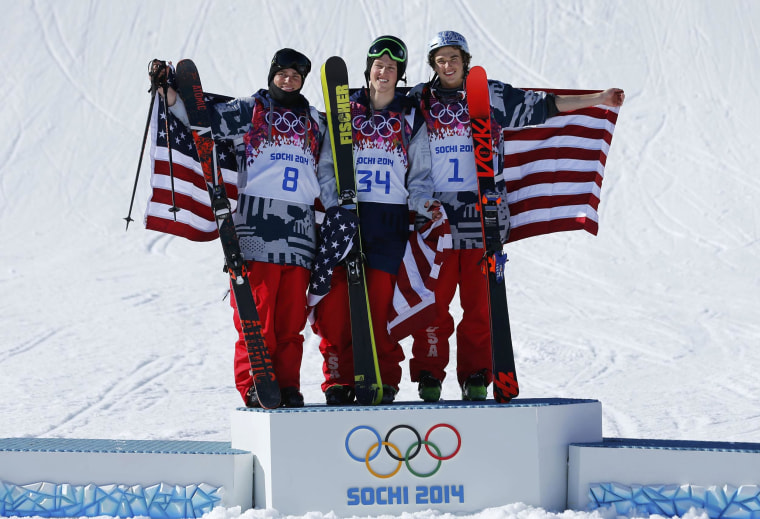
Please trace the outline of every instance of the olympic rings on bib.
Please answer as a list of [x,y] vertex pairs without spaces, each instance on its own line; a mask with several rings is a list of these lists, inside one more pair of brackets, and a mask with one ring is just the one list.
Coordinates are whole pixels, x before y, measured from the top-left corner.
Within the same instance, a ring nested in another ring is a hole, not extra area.
[[[461,436],[458,430],[449,424],[440,423],[431,427],[427,432],[424,441],[418,431],[414,427],[404,424],[397,425],[391,428],[383,439],[378,431],[373,427],[362,425],[354,427],[347,435],[345,441],[346,451],[350,458],[358,462],[364,463],[370,473],[377,478],[385,479],[396,475],[404,463],[412,475],[422,478],[429,477],[438,472],[443,462],[452,458],[458,454],[462,444]],[[449,453],[443,455],[440,448],[430,440],[431,434],[438,428],[446,428],[453,432],[456,438],[456,447]],[[362,457],[351,451],[350,442],[353,435],[359,430],[367,430],[374,436],[374,440]],[[430,472],[422,473],[415,470],[410,463],[421,451],[424,444],[426,451],[437,463],[435,467]],[[372,466],[371,462],[377,458],[383,450],[383,446],[389,457],[399,463],[389,472],[384,474],[376,471]],[[396,444],[390,441],[391,435],[399,429],[406,429],[412,432],[416,439],[403,450]]]
[[277,131],[284,134],[293,133],[300,136],[304,135],[311,125],[311,121],[306,117],[300,117],[291,111],[281,112],[271,110],[267,112],[265,117],[267,122],[273,126]]
[[455,121],[460,124],[466,124],[470,122],[470,118],[468,108],[466,104],[459,102],[447,105],[443,104],[436,100],[431,106],[429,112],[431,116],[441,124],[445,126],[448,126],[454,123]]
[[352,122],[353,128],[361,133],[364,137],[371,137],[376,134],[385,139],[391,137],[394,133],[398,133],[402,129],[402,124],[400,119],[396,117],[386,117],[382,114],[374,114],[370,119],[363,115],[358,115],[353,118]]

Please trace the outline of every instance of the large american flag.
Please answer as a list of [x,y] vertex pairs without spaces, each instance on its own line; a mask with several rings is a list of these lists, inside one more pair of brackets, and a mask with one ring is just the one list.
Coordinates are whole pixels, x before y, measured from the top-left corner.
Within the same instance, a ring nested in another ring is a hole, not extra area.
[[[599,224],[598,209],[605,166],[619,109],[600,105],[554,116],[541,125],[504,131],[505,146],[504,151],[505,158],[504,173],[507,187],[511,229],[509,241],[513,242],[528,237],[556,232],[583,229],[596,236]],[[558,94],[586,94],[596,92],[587,90],[544,90]]]
[[[145,225],[148,229],[184,237],[193,241],[211,241],[219,236],[210,206],[210,199],[190,131],[169,112],[169,132],[167,136],[162,98],[156,94],[158,98],[155,104],[150,124],[151,138],[150,154],[152,167],[151,184],[152,192],[146,208]],[[237,199],[237,163],[233,152],[222,142],[217,142],[217,151],[228,197],[234,210]],[[174,182],[174,200],[180,211],[172,212],[172,182],[170,177],[169,156],[166,137],[170,137]],[[228,98],[207,93],[207,102],[217,102]]]
[[[619,108],[596,106],[559,115],[538,126],[504,130],[505,148],[504,167],[511,226],[509,242],[548,233],[582,229],[596,235],[598,230],[598,209],[604,171]],[[434,243],[428,243],[415,232],[407,246],[402,269],[398,277],[393,300],[394,311],[388,324],[388,330],[394,340],[400,340],[435,319],[434,297],[430,294],[436,280],[431,275],[421,284],[419,275],[429,272],[434,266],[430,261],[436,257]],[[558,94],[588,94],[596,91],[559,90],[544,90]]]

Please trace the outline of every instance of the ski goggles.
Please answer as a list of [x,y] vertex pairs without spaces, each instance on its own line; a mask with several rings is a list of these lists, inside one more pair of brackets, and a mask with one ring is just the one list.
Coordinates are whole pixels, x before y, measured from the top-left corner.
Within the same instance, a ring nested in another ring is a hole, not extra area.
[[278,50],[272,59],[271,65],[276,66],[278,70],[289,68],[295,69],[304,79],[308,75],[311,69],[311,62],[305,55],[295,50],[286,48],[287,49]]
[[374,42],[370,48],[367,55],[370,58],[378,58],[387,53],[391,59],[397,62],[405,63],[407,59],[407,52],[405,46],[395,39],[387,38],[380,38]]

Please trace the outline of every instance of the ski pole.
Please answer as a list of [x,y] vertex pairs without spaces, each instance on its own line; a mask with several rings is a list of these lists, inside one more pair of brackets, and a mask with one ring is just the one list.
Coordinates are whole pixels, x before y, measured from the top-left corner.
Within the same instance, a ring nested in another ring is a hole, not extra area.
[[126,221],[126,229],[127,231],[130,222],[134,221],[131,217],[139,176],[145,147],[150,124],[151,117],[155,101],[156,87],[152,86],[150,90],[151,98],[143,139],[137,167],[133,189],[128,214],[128,216],[124,218]]
[[169,162],[169,167],[171,187],[172,207],[168,210],[173,213],[174,221],[177,221],[176,214],[180,209],[176,206],[175,199],[174,177],[173,168],[172,151],[170,135],[170,128],[168,110],[168,83],[164,82],[162,86],[164,95],[164,101],[163,105],[164,109],[164,117],[167,136],[167,146]]

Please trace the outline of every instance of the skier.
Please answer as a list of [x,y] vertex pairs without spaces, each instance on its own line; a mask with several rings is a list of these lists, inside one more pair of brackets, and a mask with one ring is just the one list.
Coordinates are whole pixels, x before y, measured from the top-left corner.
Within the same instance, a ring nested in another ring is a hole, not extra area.
[[[366,87],[354,93],[350,99],[361,240],[366,259],[365,275],[370,301],[370,311],[383,390],[382,404],[393,403],[401,378],[401,361],[405,358],[401,346],[390,338],[387,332],[387,323],[396,279],[409,235],[410,209],[429,218],[440,218],[439,203],[431,198],[430,155],[425,124],[409,98],[395,88],[399,80],[406,81],[407,49],[403,41],[393,36],[382,36],[373,41],[367,53],[365,72]],[[353,403],[355,395],[351,327],[347,320],[335,316],[349,316],[348,288],[345,269],[340,265],[334,272],[330,291],[315,308],[314,331],[321,337],[320,350],[324,358],[323,371],[325,378],[322,387],[328,405],[343,405]],[[319,164],[320,175],[334,172],[332,151],[328,136],[323,144]],[[337,204],[337,197],[325,204],[328,208]]]
[[[454,250],[444,264],[435,290],[437,319],[429,326],[413,333],[412,357],[410,361],[411,380],[418,383],[418,394],[423,401],[435,402],[440,399],[441,385],[449,359],[449,338],[454,332],[454,320],[448,310],[458,285],[463,317],[456,329],[457,349],[457,376],[464,400],[486,400],[487,387],[492,381],[492,360],[487,279],[481,269],[484,250],[479,212],[477,208],[478,192],[472,135],[464,87],[471,59],[467,41],[461,34],[453,31],[441,31],[433,38],[428,47],[428,63],[435,73],[428,83],[416,85],[409,94],[416,102],[426,121],[432,160],[433,196],[440,201],[449,218]],[[499,215],[502,243],[506,243],[509,231],[509,214],[503,170],[503,147],[502,128],[539,124],[559,113],[597,105],[621,106],[624,100],[624,91],[614,88],[588,95],[555,95],[517,89],[498,81],[489,80],[496,188],[501,196]]]
[[[314,200],[332,190],[331,199],[335,198],[335,178],[331,171],[317,171],[319,152],[326,125],[323,117],[300,93],[311,66],[310,59],[296,50],[284,48],[277,51],[272,58],[267,80],[268,88],[260,90],[253,95],[214,105],[211,116],[214,139],[233,141],[237,155],[239,176],[238,181],[239,195],[234,220],[264,335],[281,392],[281,405],[285,407],[303,407],[304,399],[300,391],[300,370],[303,353],[303,338],[301,334],[306,322],[306,294],[311,266],[316,247]],[[232,296],[233,320],[239,336],[235,345],[234,370],[236,386],[248,408],[260,406],[251,375],[248,355],[234,298]],[[184,105],[174,89],[168,89],[167,102],[176,116],[187,123]]]

